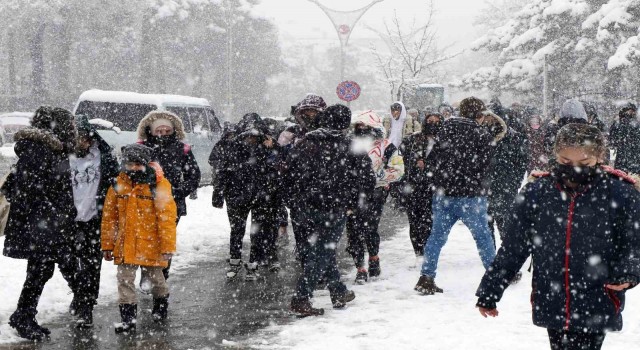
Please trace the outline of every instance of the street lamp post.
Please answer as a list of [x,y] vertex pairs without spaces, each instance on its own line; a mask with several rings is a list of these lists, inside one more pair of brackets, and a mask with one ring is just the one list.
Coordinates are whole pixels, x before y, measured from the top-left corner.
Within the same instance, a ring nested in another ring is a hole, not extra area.
[[340,74],[341,81],[345,81],[345,66],[346,48],[350,36],[355,25],[364,14],[368,10],[377,3],[384,1],[385,0],[375,0],[363,7],[359,9],[351,11],[340,11],[329,8],[323,5],[317,0],[307,0],[315,4],[322,9],[332,22],[340,40],[340,68],[341,76]]

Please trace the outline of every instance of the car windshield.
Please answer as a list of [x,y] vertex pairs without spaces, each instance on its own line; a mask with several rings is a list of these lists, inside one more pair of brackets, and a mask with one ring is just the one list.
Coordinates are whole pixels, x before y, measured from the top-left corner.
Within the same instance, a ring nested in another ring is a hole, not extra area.
[[191,122],[189,116],[189,108],[181,106],[165,106],[166,110],[176,115],[182,120],[185,130],[186,134],[192,132],[192,127]]
[[101,119],[109,121],[119,128],[124,131],[135,131],[141,119],[148,113],[158,108],[154,105],[148,104],[122,103],[105,102],[85,101],[81,101],[78,106],[75,113],[78,115],[84,115],[91,119]]

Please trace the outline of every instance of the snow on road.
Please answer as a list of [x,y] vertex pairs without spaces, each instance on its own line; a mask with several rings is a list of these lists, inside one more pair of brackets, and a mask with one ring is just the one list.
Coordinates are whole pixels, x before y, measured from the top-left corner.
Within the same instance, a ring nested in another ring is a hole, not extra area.
[[[483,272],[471,234],[463,225],[456,225],[442,253],[437,283],[446,290],[444,294],[433,296],[419,296],[413,289],[419,274],[408,236],[408,228],[399,230],[390,240],[381,243],[382,278],[362,286],[354,286],[355,270],[348,271],[344,279],[358,297],[346,310],[332,310],[327,291],[316,292],[315,305],[327,309],[323,317],[300,319],[287,324],[268,327],[252,337],[247,346],[260,349],[369,349],[373,348],[402,349],[548,349],[546,330],[531,325],[530,286],[530,274],[525,272],[522,282],[509,288],[499,306],[500,316],[495,319],[483,319],[476,310],[474,293]],[[212,254],[220,249],[225,253],[228,243],[229,227],[226,210],[212,209],[210,202],[212,187],[199,189],[197,201],[187,200],[189,215],[181,220],[178,231],[178,253],[174,260],[171,272],[180,273],[196,262],[206,260],[220,261],[228,258],[224,253]],[[26,261],[0,257],[0,301],[0,344],[22,341],[8,324],[8,319],[15,308],[25,276]],[[61,274],[57,271],[46,287],[40,300],[38,321],[45,325],[67,311],[72,296]],[[605,341],[604,349],[629,349],[632,344],[640,344],[640,290],[628,292],[624,331],[610,334]],[[106,261],[103,265],[99,303],[114,303],[117,298],[115,267]],[[0,245],[4,244],[4,238],[0,238]]]
[[[325,316],[296,320],[291,324],[272,326],[263,330],[251,340],[249,345],[261,349],[437,349],[537,350],[549,348],[546,330],[533,325],[531,319],[531,306],[529,301],[531,273],[524,272],[523,280],[507,290],[502,301],[497,305],[501,315],[495,319],[483,319],[475,307],[476,298],[474,294],[483,273],[483,269],[470,233],[465,226],[458,224],[454,228],[447,244],[443,250],[436,281],[446,292],[433,296],[422,296],[412,290],[419,276],[419,269],[413,256],[407,228],[398,231],[390,240],[382,242],[380,252],[382,271],[381,279],[361,286],[353,285],[356,271],[351,271],[345,278],[356,294],[356,299],[344,310],[332,310],[327,291],[316,292],[314,306],[325,308]],[[625,325],[622,332],[609,334],[602,349],[629,349],[640,343],[640,290],[632,290],[627,295],[627,306],[624,313]],[[528,262],[523,269],[528,268]]]
[[[178,254],[173,258],[171,273],[180,273],[196,262],[206,260],[213,261],[223,260],[227,258],[225,254],[212,255],[215,250],[227,246],[230,228],[225,209],[216,209],[211,206],[212,187],[205,187],[198,190],[198,200],[187,200],[189,216],[182,218],[178,227],[177,242]],[[15,309],[26,273],[27,261],[8,258],[0,254],[0,280],[3,284],[0,288],[0,319],[0,344],[23,341],[8,324],[9,317]],[[44,325],[67,311],[72,298],[72,293],[57,268],[54,275],[46,285],[39,303],[37,318],[40,324]],[[110,303],[115,303],[117,299],[116,267],[110,262],[103,261],[101,276],[99,304]],[[4,236],[0,240],[0,247],[4,246]]]

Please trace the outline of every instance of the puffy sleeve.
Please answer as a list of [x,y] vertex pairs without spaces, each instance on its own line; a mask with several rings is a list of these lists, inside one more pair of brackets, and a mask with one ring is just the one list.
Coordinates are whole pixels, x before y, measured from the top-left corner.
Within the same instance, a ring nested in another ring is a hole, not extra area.
[[156,216],[158,230],[158,234],[160,238],[160,243],[161,253],[165,254],[170,253],[175,253],[176,249],[176,229],[177,207],[172,195],[170,182],[163,178],[157,184],[154,202],[155,202]]
[[103,208],[101,227],[101,250],[106,251],[113,251],[115,243],[115,238],[118,232],[119,226],[117,200],[116,194],[113,185],[108,189]]

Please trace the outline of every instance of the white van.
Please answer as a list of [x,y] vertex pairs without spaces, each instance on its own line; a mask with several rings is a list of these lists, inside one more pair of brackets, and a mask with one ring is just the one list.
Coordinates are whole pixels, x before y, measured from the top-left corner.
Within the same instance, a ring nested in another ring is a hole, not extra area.
[[[208,164],[208,157],[215,143],[220,138],[221,126],[210,104],[206,99],[186,96],[157,94],[143,94],[131,92],[94,90],[88,90],[81,94],[73,111],[75,115],[86,115],[93,124],[98,126],[100,135],[119,153],[121,146],[137,142],[137,126],[141,119],[152,110],[163,110],[171,112],[179,116],[183,121],[187,138],[185,142],[191,145],[193,153],[202,173],[201,184],[207,184],[211,182],[212,169]],[[111,123],[94,123],[93,120],[104,120]]]

